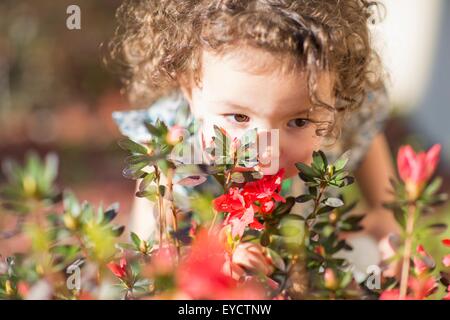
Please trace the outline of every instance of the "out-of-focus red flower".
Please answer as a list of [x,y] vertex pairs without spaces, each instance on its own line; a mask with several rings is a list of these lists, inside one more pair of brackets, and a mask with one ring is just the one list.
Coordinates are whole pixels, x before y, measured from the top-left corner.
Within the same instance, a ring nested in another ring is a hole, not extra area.
[[434,262],[432,257],[426,252],[422,245],[419,245],[416,250],[419,255],[413,258],[414,263],[414,267],[416,274],[420,276],[421,275],[428,271],[429,271],[430,268],[434,266]]
[[150,277],[155,277],[169,274],[173,273],[175,268],[176,262],[175,260],[177,255],[177,250],[175,246],[170,244],[168,244],[158,248],[156,252],[152,254],[151,263],[147,265],[145,270],[146,274]]
[[[382,292],[379,299],[382,300],[400,300],[400,290],[398,289],[393,289]],[[408,296],[407,296],[402,300],[415,300],[414,297]]]
[[407,145],[400,148],[397,157],[397,161],[398,171],[401,178],[405,183],[407,192],[411,200],[418,197],[424,186],[433,174],[436,169],[439,159],[441,149],[440,145],[436,144],[426,152],[415,153],[411,146]]
[[126,277],[127,275],[127,262],[125,258],[121,258],[119,262],[119,264],[112,262],[112,261],[107,264],[108,269],[117,277],[122,279]]
[[[410,277],[408,281],[408,287],[410,290],[409,294],[403,300],[422,300],[434,293],[437,287],[437,283],[436,279],[432,276],[422,276],[418,277]],[[380,300],[400,300],[400,293],[399,289],[394,289],[390,290],[385,290],[380,296]]]
[[17,290],[19,294],[23,297],[26,297],[28,295],[30,288],[30,287],[27,283],[23,281],[19,281],[17,285]]
[[446,246],[450,247],[450,239],[446,239],[442,240],[442,243]]
[[412,290],[414,298],[418,300],[420,300],[424,299],[433,293],[437,287],[437,283],[435,278],[431,276],[427,276],[429,277],[416,277],[418,278],[411,277],[408,282],[408,287]]
[[263,296],[257,291],[245,286],[241,287],[233,278],[223,272],[223,266],[226,261],[227,252],[216,234],[208,235],[207,230],[200,231],[193,243],[190,252],[186,258],[180,265],[177,271],[176,277],[179,289],[193,299],[248,299],[249,297],[260,298]]

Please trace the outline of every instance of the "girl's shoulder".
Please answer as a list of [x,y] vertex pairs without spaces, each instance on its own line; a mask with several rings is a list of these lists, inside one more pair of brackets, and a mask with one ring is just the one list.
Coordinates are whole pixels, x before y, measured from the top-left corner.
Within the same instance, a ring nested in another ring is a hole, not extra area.
[[179,91],[174,93],[160,98],[146,108],[141,109],[113,111],[112,114],[112,118],[117,125],[121,133],[131,139],[140,142],[146,141],[150,139],[150,134],[146,128],[144,123],[154,123],[158,120],[163,121],[166,125],[171,126],[175,124],[187,126],[191,120],[191,115],[189,111],[189,106],[187,101]]
[[391,111],[389,95],[386,87],[382,86],[381,88],[368,92],[364,101],[359,109],[346,118],[342,128],[341,135],[338,143],[329,150],[329,155],[331,159],[335,158],[344,152],[348,151],[349,160],[348,165],[348,169],[356,169],[359,165],[367,152],[376,135],[382,132]]

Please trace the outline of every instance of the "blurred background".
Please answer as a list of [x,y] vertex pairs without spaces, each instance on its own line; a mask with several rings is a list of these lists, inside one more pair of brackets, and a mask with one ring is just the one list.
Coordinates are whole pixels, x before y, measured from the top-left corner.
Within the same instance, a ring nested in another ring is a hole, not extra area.
[[[107,205],[118,200],[121,206],[121,219],[125,220],[130,210],[133,197],[134,182],[123,178],[121,172],[125,155],[116,144],[120,134],[111,119],[111,111],[129,108],[125,99],[120,95],[118,78],[102,65],[100,44],[108,41],[114,31],[115,23],[115,10],[121,4],[119,0],[34,1],[26,0],[0,0],[0,162],[6,158],[13,158],[22,161],[28,150],[35,150],[42,155],[55,150],[60,158],[59,184],[73,190],[81,200],[87,200],[96,205],[102,202]],[[388,85],[392,100],[392,116],[386,126],[386,132],[392,150],[396,151],[401,144],[409,143],[417,148],[424,149],[435,143],[442,143],[444,150],[444,157],[438,172],[445,177],[445,189],[450,189],[450,0],[385,0],[386,18],[373,28],[374,42],[381,53],[390,77]],[[81,9],[81,30],[69,30],[66,26],[67,6],[77,4]],[[0,212],[0,229],[5,224]],[[0,184],[6,178],[0,173]],[[448,214],[450,210],[444,208],[442,212]]]

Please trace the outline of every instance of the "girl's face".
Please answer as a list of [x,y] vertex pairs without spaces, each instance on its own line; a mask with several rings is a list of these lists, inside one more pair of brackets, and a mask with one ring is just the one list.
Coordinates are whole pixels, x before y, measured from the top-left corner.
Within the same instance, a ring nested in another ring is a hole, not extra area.
[[[182,88],[185,95],[189,102],[193,115],[202,125],[202,133],[206,143],[210,142],[214,132],[213,124],[223,128],[233,137],[239,137],[249,129],[257,128],[261,141],[268,141],[267,146],[260,147],[259,154],[264,174],[275,174],[281,167],[286,170],[285,177],[291,177],[297,173],[294,163],[301,162],[310,163],[312,152],[320,148],[323,139],[316,135],[317,126],[310,120],[324,120],[325,115],[309,113],[310,105],[305,73],[293,72],[288,75],[273,70],[274,64],[281,63],[269,54],[257,49],[246,49],[243,56],[241,48],[239,56],[233,53],[220,57],[204,50],[202,61],[202,70],[201,87],[194,86],[191,91]],[[330,76],[322,75],[318,82],[318,96],[330,105],[334,104],[331,81]],[[252,72],[254,66],[268,66],[269,70]]]

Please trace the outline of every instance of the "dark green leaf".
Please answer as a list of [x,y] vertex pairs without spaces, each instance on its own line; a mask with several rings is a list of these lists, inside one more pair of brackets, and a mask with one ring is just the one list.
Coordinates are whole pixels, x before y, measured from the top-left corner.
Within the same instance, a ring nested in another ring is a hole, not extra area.
[[118,143],[121,148],[131,152],[133,153],[142,154],[147,154],[147,148],[138,143],[135,142],[130,139],[127,138],[120,140],[119,143]]

